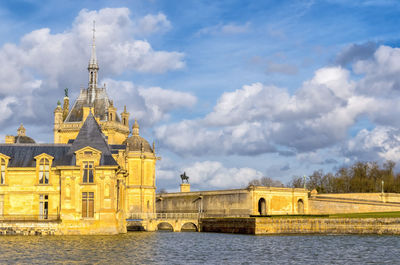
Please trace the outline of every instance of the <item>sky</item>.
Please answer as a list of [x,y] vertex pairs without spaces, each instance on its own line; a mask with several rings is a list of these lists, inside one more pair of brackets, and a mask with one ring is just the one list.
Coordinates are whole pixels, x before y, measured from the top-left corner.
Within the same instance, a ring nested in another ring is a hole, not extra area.
[[69,88],[71,101],[75,100],[81,88],[88,86],[87,66],[91,48],[92,24],[96,20],[96,43],[100,83],[106,85],[108,94],[120,112],[125,104],[131,114],[130,123],[137,119],[140,125],[140,133],[151,143],[155,141],[157,155],[163,158],[157,162],[157,188],[172,191],[178,190],[181,172],[187,172],[192,190],[244,188],[251,180],[265,176],[287,183],[295,176],[309,175],[316,170],[331,172],[358,161],[396,162],[400,171],[400,27],[400,2],[395,0],[235,1],[178,1],[170,0],[104,1],[2,0],[0,5],[0,138],[4,142],[5,135],[15,134],[20,123],[24,124],[28,135],[38,142],[53,142],[53,110],[64,95],[64,88]]

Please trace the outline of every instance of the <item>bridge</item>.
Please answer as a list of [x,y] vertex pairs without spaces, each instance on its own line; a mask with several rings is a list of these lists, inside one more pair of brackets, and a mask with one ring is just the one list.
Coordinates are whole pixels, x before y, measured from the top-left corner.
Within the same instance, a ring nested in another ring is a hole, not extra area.
[[187,231],[199,231],[199,217],[200,217],[198,213],[130,213],[127,219],[126,218],[128,228],[137,226],[141,225],[146,231],[169,230],[174,232]]

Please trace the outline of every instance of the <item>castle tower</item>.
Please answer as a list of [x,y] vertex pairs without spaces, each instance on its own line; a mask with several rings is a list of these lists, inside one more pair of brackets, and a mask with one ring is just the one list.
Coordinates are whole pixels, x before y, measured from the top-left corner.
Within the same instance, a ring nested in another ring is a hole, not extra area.
[[[121,117],[117,114],[117,110],[112,101],[108,96],[106,92],[106,86],[98,87],[98,76],[99,66],[96,53],[95,23],[93,23],[93,32],[91,53],[87,69],[89,74],[88,87],[82,88],[78,97],[72,105],[71,110],[69,107],[68,89],[65,90],[64,105],[62,109],[57,107],[54,113],[55,117],[54,138],[54,143],[67,143],[74,140],[88,115],[91,111],[100,125],[103,133],[107,138],[108,144],[121,145],[128,137],[130,132],[129,127],[129,114],[125,109]],[[61,109],[61,120],[59,115]]]
[[129,127],[129,114],[126,109],[126,106],[124,106],[124,110],[121,114],[122,124]]
[[156,156],[155,151],[145,139],[139,135],[139,125],[136,119],[132,129],[132,135],[124,143],[126,146],[126,161],[128,173],[127,182],[127,190],[126,188],[127,196],[126,213],[151,213],[155,213],[155,192],[156,188],[155,183],[155,173],[156,161],[160,159],[160,158]]

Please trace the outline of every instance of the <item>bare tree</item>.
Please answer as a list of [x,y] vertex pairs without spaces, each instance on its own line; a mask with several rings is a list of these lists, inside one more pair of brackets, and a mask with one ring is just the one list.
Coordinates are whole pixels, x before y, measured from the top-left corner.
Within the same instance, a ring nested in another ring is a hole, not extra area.
[[281,181],[277,180],[275,180],[271,178],[265,176],[259,179],[255,179],[251,180],[248,184],[249,187],[251,185],[258,186],[277,187],[284,187],[283,183]]

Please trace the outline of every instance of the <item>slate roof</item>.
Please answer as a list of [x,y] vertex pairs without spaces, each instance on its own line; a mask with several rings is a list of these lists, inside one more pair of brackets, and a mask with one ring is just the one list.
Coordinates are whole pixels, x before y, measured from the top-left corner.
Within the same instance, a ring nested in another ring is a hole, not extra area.
[[14,143],[35,143],[35,142],[31,137],[25,136],[17,136],[19,135],[15,136]]
[[96,121],[91,112],[84,123],[75,140],[72,144],[0,144],[0,153],[1,153],[10,157],[9,167],[35,167],[36,163],[35,156],[45,153],[53,157],[54,156],[53,165],[58,166],[62,165],[66,166],[71,165],[75,165],[76,161],[74,152],[87,146],[94,148],[102,152],[100,161],[100,165],[105,165],[114,166],[118,165],[112,156],[109,145],[107,143],[99,125]]
[[[82,89],[70,112],[66,118],[64,122],[79,122],[83,120],[83,107],[93,107],[94,111],[94,116],[99,118],[103,121],[107,120],[108,110],[109,105],[110,107],[111,101],[106,92],[105,88],[95,88],[95,98],[93,102],[94,103],[90,103],[89,96],[89,89]],[[119,116],[115,114],[115,118],[117,122],[121,122]]]
[[53,161],[54,165],[61,165],[64,157],[72,145],[62,144],[0,144],[0,153],[1,153],[10,157],[8,167],[36,167],[36,161],[34,157],[43,153],[47,154],[54,157]]

